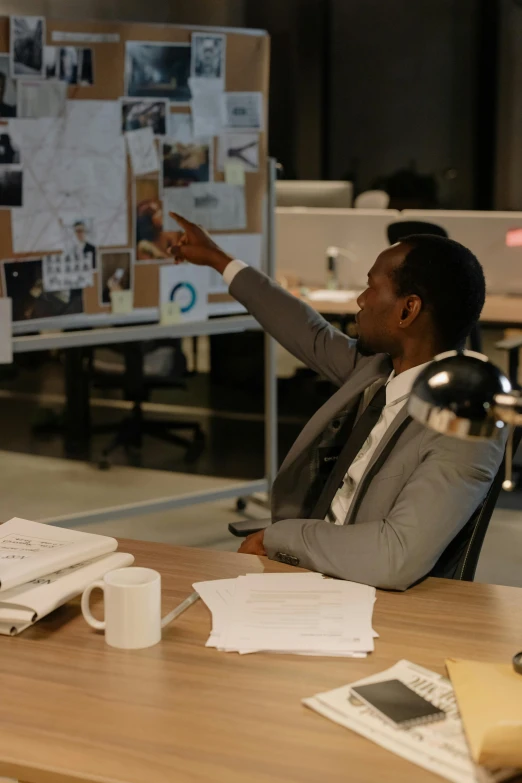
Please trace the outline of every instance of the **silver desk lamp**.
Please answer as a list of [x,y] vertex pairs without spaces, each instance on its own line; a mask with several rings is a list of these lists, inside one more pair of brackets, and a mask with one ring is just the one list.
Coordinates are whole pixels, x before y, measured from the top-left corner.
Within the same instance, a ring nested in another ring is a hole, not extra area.
[[464,439],[488,439],[496,436],[499,430],[508,425],[510,429],[506,450],[504,489],[510,492],[515,487],[512,479],[513,439],[514,426],[522,425],[522,395],[513,389],[508,378],[482,354],[469,351],[451,351],[437,356],[431,364],[420,373],[413,387],[409,401],[409,412],[412,417],[427,427],[443,434]]
[[[459,352],[453,351],[438,355],[419,375],[413,387],[409,400],[409,412],[412,417],[432,430],[451,436],[466,439],[487,439],[495,437],[498,431],[506,426],[510,427],[506,450],[504,489],[510,491],[514,488],[512,478],[513,434],[515,427],[522,425],[522,394],[513,389],[507,377],[482,354],[469,351]],[[522,651],[513,656],[512,664],[515,671],[522,675]]]

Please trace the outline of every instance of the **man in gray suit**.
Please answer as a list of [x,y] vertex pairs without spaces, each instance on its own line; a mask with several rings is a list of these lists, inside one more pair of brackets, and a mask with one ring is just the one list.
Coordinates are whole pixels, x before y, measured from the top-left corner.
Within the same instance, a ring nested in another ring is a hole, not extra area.
[[407,399],[417,375],[438,353],[461,347],[484,306],[485,282],[481,266],[470,251],[450,239],[427,235],[413,235],[382,252],[369,272],[367,289],[358,297],[358,342],[348,339],[313,310],[259,272],[224,253],[202,229],[173,214],[185,231],[179,246],[172,249],[176,259],[211,266],[223,275],[232,293],[277,341],[304,363],[340,387],[305,426],[283,462],[272,489],[272,524],[246,538],[239,551],[260,555],[342,578],[385,588],[403,590],[429,574],[449,577],[456,566],[448,553],[487,492],[501,462],[505,441],[501,433],[496,441],[462,441],[432,432],[407,416]]

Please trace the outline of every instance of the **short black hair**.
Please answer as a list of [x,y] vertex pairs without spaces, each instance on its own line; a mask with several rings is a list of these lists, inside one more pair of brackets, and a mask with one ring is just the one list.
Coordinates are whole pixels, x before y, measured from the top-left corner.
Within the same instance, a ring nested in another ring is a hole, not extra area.
[[478,320],[485,301],[485,279],[481,264],[469,249],[457,242],[445,237],[428,234],[413,234],[401,239],[403,243],[411,246],[402,264],[393,272],[398,296],[419,295],[424,307],[430,310],[441,344],[443,350],[459,348],[463,346],[471,330]]

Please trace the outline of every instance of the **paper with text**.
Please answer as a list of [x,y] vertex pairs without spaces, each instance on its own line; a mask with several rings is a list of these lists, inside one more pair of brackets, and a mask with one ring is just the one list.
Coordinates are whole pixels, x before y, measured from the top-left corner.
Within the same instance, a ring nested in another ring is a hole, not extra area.
[[137,130],[130,131],[125,134],[133,172],[134,176],[139,176],[159,171],[159,159],[154,137],[154,132],[152,127],[145,127]]
[[102,246],[124,246],[128,240],[127,163],[124,137],[121,133],[121,108],[118,101],[73,100],[67,102],[63,118],[19,119],[9,120],[20,146],[24,169],[24,206],[10,212],[14,253],[30,253],[42,251],[62,251],[64,247],[62,214],[89,215],[96,227],[97,245]]
[[57,570],[116,550],[118,541],[110,537],[61,528],[18,518],[14,518],[0,525],[0,600],[3,591]]

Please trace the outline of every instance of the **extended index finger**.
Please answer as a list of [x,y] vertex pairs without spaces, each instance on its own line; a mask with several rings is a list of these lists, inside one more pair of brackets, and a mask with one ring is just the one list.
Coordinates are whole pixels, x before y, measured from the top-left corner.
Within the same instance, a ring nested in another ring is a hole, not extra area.
[[187,229],[193,226],[193,224],[182,216],[174,212],[169,212],[170,217],[176,220],[176,222],[180,225],[185,229]]

